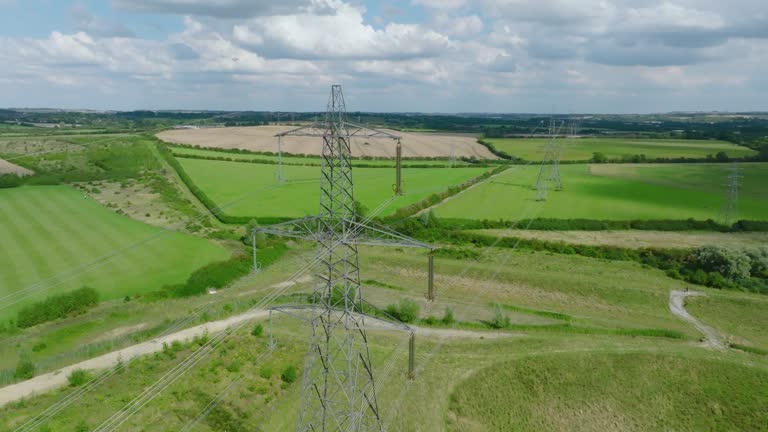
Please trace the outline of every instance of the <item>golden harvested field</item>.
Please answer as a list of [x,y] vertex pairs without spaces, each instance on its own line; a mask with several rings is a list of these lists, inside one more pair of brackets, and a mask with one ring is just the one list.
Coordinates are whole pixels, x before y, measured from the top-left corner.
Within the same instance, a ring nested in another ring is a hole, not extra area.
[[477,230],[473,232],[492,235],[501,235],[529,239],[535,239],[549,241],[560,241],[573,244],[600,245],[634,248],[656,247],[667,248],[689,248],[707,245],[718,245],[730,247],[750,247],[768,244],[768,233],[757,232],[749,233],[685,232],[643,231],[630,230],[626,231],[555,231],[490,229],[492,230]]
[[24,176],[34,174],[31,170],[14,164],[0,158],[0,175],[9,174],[16,174],[20,176]]
[[[230,149],[236,148],[259,152],[277,152],[277,140],[273,135],[295,128],[294,126],[271,126],[194,129],[175,130],[162,132],[157,137],[169,143],[186,144],[203,147]],[[402,137],[403,156],[408,158],[429,157],[450,157],[453,150],[457,157],[474,157],[480,159],[498,159],[488,149],[477,142],[477,137],[465,134],[443,134],[402,132],[387,130],[385,131]],[[372,139],[354,138],[352,144],[352,155],[356,157],[366,156],[379,157],[395,157],[395,143],[388,139]],[[283,149],[286,153],[320,155],[321,145],[319,138],[307,137],[285,137],[283,141]]]

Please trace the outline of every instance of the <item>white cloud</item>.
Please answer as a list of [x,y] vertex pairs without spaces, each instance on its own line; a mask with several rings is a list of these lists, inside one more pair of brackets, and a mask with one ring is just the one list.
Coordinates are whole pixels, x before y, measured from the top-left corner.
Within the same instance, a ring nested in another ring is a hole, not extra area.
[[454,36],[468,36],[476,34],[482,31],[484,27],[482,19],[478,15],[473,15],[454,17],[444,14],[438,14],[434,19],[434,25],[442,34]]
[[452,41],[446,36],[419,25],[390,23],[382,29],[376,29],[364,22],[363,13],[360,9],[340,2],[333,15],[317,15],[309,14],[287,15],[264,18],[256,18],[244,24],[235,25],[232,36],[236,42],[267,57],[276,57],[306,59],[397,59],[432,57],[439,55],[452,47]]
[[412,4],[422,6],[433,9],[451,10],[461,8],[467,4],[467,0],[412,0]]
[[118,8],[135,11],[165,13],[172,14],[208,16],[224,18],[239,18],[264,15],[284,14],[310,10],[319,10],[323,8],[324,2],[320,0],[281,0],[277,1],[267,0],[113,0],[113,4]]

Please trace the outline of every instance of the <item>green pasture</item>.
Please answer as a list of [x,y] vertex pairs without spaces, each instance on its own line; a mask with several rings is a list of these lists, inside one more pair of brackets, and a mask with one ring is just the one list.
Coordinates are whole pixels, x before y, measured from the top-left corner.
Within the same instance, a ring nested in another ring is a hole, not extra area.
[[[438,206],[436,212],[438,216],[447,218],[516,220],[533,217],[565,219],[578,218],[613,220],[708,219],[720,220],[725,201],[727,177],[733,164],[580,164],[560,166],[563,191],[549,190],[547,202],[536,202],[537,192],[534,187],[539,169],[538,165],[514,167],[474,188]],[[742,177],[736,219],[768,220],[768,164],[751,163],[739,164]]]
[[[252,153],[241,153],[227,152],[196,148],[169,146],[173,154],[177,156],[192,156],[214,158],[222,157],[231,159],[234,161],[251,161],[253,160],[278,162],[278,156]],[[360,165],[390,167],[394,167],[396,162],[392,159],[353,159],[353,165]],[[322,163],[322,157],[283,156],[284,163],[291,164],[312,164],[317,165]],[[425,159],[407,159],[402,162],[402,166],[419,165],[442,166],[447,166],[450,162],[445,159],[441,160]],[[458,160],[455,166],[464,166],[469,165],[465,162]]]
[[[179,162],[197,186],[229,215],[263,217],[300,217],[318,213],[320,191],[319,187],[320,167],[283,166],[285,183],[279,185],[276,178],[277,166],[272,165],[178,158]],[[380,215],[391,214],[398,208],[412,204],[432,194],[446,190],[450,186],[460,184],[485,172],[488,168],[437,169],[429,168],[409,168],[403,170],[403,181],[404,195],[395,199]],[[392,196],[396,171],[379,168],[358,168],[354,170],[355,197],[372,211]]]
[[[722,151],[730,157],[740,157],[756,155],[755,151],[748,148],[723,141],[711,140],[640,139],[622,138],[579,138],[567,139],[563,138],[554,141],[561,149],[561,160],[570,161],[583,161],[590,160],[595,152],[603,153],[608,159],[620,159],[637,155],[645,155],[648,159],[659,158],[705,158],[709,155],[713,156]],[[508,154],[526,160],[537,161],[542,159],[544,155],[544,149],[550,140],[542,138],[489,138],[484,140],[493,144],[495,148]]]
[[[79,288],[84,285],[97,289],[105,300],[156,290],[163,285],[182,282],[191,272],[212,261],[227,259],[229,255],[224,248],[205,240],[173,232],[167,232],[116,214],[100,205],[73,188],[65,186],[27,186],[11,189],[0,189],[0,288],[0,297],[35,286],[33,299],[39,299],[51,293]],[[119,249],[120,253],[80,272],[71,272]],[[0,311],[0,316],[6,315],[27,301]],[[0,301],[0,306],[7,306],[15,296]]]

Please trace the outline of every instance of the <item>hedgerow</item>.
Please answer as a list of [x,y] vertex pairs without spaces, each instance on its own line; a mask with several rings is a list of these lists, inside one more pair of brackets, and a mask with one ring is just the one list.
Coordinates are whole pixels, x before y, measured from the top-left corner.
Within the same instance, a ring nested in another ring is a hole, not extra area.
[[21,309],[17,315],[17,326],[20,328],[28,328],[46,322],[66,317],[70,315],[82,313],[96,305],[98,302],[99,295],[93,288],[87,287],[86,287],[67,293],[52,296],[42,301],[34,303]]

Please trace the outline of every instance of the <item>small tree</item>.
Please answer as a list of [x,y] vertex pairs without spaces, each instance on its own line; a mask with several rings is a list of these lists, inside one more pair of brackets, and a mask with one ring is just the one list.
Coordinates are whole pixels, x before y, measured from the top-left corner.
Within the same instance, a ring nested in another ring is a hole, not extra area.
[[418,319],[420,312],[420,308],[418,304],[413,300],[406,298],[400,300],[398,311],[398,319],[404,322],[409,323],[416,321]]
[[741,250],[731,249],[719,246],[704,246],[698,248],[693,251],[689,258],[694,268],[703,270],[705,272],[715,272],[720,274],[725,278],[731,280],[739,280],[749,278],[752,267],[749,256]]
[[594,152],[592,157],[591,162],[596,163],[604,163],[608,160],[605,154],[601,152]]

